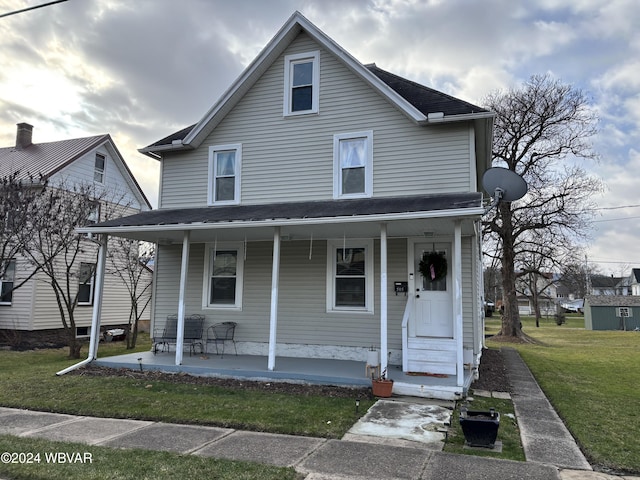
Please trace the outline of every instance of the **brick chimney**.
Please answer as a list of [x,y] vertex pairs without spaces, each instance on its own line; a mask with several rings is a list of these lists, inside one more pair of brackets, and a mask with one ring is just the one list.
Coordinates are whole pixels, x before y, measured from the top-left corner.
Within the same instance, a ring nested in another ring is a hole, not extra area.
[[17,126],[16,144],[15,146],[16,150],[21,150],[28,147],[32,144],[32,138],[33,126],[29,124],[25,123],[18,123]]

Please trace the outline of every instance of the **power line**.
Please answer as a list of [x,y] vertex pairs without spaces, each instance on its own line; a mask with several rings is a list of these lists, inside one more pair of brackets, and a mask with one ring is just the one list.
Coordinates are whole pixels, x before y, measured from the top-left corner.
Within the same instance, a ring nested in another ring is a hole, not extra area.
[[593,210],[613,210],[627,208],[639,208],[640,206],[640,204],[635,204],[637,205],[626,205],[611,207],[604,207],[596,208]]
[[44,7],[55,4],[60,3],[67,1],[68,0],[55,0],[43,4],[30,7],[10,12],[4,14],[0,14],[0,18],[9,16],[28,11]]

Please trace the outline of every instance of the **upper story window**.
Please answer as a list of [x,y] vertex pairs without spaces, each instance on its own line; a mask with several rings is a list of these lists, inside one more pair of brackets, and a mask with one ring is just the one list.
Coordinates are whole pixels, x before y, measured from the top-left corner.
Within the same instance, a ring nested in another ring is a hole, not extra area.
[[15,260],[11,260],[6,263],[5,268],[4,274],[0,278],[0,305],[11,305],[15,274]]
[[242,146],[239,144],[223,145],[209,147],[209,164],[208,205],[229,204],[236,204],[240,203],[240,180],[241,168]]
[[306,53],[289,55],[285,56],[284,77],[284,107],[283,112],[285,116],[315,113],[318,113],[319,97],[319,51]]
[[334,198],[359,198],[372,196],[373,186],[373,131],[358,132],[334,135]]
[[106,156],[100,153],[96,153],[95,157],[94,172],[94,181],[98,183],[104,183],[104,177],[106,160]]
[[96,264],[81,262],[79,274],[78,301],[78,305],[91,305],[93,301],[93,293],[95,265]]
[[203,308],[216,308],[242,310],[243,272],[244,259],[242,245],[236,244],[208,245],[206,249],[203,288]]

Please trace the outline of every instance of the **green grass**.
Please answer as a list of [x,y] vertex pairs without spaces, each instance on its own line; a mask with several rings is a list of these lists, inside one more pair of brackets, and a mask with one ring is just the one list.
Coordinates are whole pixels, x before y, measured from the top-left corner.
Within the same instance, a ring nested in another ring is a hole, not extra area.
[[500,423],[497,440],[502,442],[502,451],[499,453],[493,450],[480,448],[468,449],[464,448],[465,439],[459,423],[459,417],[460,407],[466,402],[458,402],[451,422],[444,451],[451,453],[490,457],[520,461],[526,461],[520,439],[520,433],[516,421],[513,417],[515,414],[512,402],[507,400],[474,396],[472,401],[467,406],[469,410],[487,411],[493,407],[500,415]]
[[[40,350],[22,352],[0,351],[0,402],[0,406],[100,417],[131,418],[165,422],[216,426],[264,432],[332,438],[339,438],[374,404],[370,398],[361,398],[359,413],[355,413],[355,398],[336,398],[325,396],[289,395],[264,391],[234,389],[208,385],[193,385],[162,381],[141,380],[122,376],[98,377],[72,375],[54,376],[56,372],[77,361],[67,360],[65,350]],[[101,345],[99,351],[102,356],[130,353],[119,343]],[[148,350],[149,346],[142,343],[139,349]]]
[[[584,330],[583,318],[579,316],[567,317],[567,323],[559,327],[552,319],[542,321],[540,327],[536,329],[534,320],[525,316],[522,320],[525,333],[543,343],[539,345],[523,344],[512,344],[519,352],[554,407],[580,445],[590,463],[621,471],[640,472],[640,396],[638,388],[640,384],[640,332],[592,331]],[[487,332],[498,331],[500,321],[496,318],[487,321]],[[489,341],[487,345],[499,348],[505,344]]]
[[[38,480],[89,480],[100,479],[121,480],[172,480],[178,478],[213,478],[221,480],[294,480],[299,478],[294,469],[268,466],[250,462],[241,462],[188,455],[181,455],[172,453],[130,449],[126,450],[69,443],[0,435],[0,452],[30,453],[33,463],[27,464],[13,463],[0,463],[0,478]],[[92,461],[85,463],[68,463],[64,464],[47,462],[47,455],[60,453],[73,455],[80,453],[81,458]]]

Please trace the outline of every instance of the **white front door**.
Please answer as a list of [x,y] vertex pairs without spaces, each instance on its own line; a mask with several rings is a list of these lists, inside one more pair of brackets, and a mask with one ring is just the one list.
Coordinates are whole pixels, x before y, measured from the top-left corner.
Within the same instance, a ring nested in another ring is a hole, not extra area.
[[[451,274],[452,270],[451,263],[451,243],[416,243],[414,252],[415,284],[415,307],[414,330],[416,336],[421,337],[453,338],[453,306]],[[424,256],[434,251],[443,254],[447,261],[446,274],[441,278],[437,278],[436,271],[430,271],[425,278],[421,273],[419,265]]]

